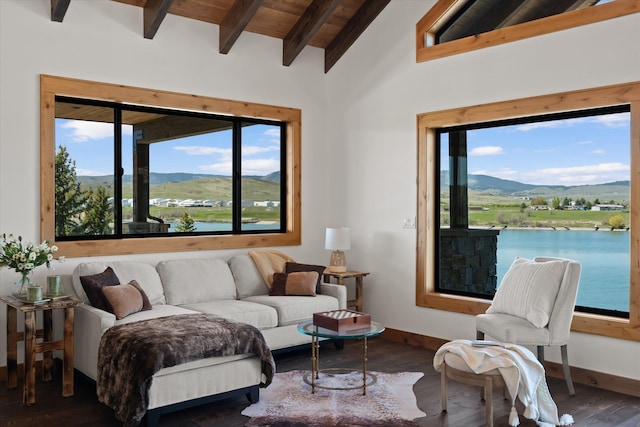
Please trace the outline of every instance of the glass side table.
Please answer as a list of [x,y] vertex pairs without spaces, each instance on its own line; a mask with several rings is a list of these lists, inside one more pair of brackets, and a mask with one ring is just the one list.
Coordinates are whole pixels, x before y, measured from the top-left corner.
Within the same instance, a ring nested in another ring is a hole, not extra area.
[[[384,332],[385,327],[377,322],[371,322],[370,327],[342,332],[335,331],[314,325],[312,319],[298,324],[297,328],[299,332],[312,337],[312,352],[311,363],[312,361],[311,373],[305,374],[304,381],[311,386],[313,395],[316,388],[345,390],[354,389],[362,389],[364,395],[366,395],[367,387],[373,385],[377,380],[375,376],[371,374],[367,374],[367,339],[378,336]],[[320,380],[320,373],[346,371],[345,369],[335,368],[328,368],[321,370],[319,366],[319,338],[339,339],[361,339],[363,343],[362,378],[362,384],[350,387],[336,387],[324,386],[316,380]]]

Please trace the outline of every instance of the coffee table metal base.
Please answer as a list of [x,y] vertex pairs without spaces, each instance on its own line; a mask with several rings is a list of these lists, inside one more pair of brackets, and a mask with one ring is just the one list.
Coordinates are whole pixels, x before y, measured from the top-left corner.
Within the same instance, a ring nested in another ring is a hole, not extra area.
[[[361,370],[342,368],[326,368],[318,371],[315,376],[310,372],[305,373],[303,379],[305,383],[312,386],[312,392],[315,392],[315,388],[330,390],[348,390],[363,389],[366,395],[366,388],[374,385],[377,381],[376,375],[370,373],[364,374]],[[332,375],[346,375],[355,372],[359,372],[363,377],[363,383],[358,385],[341,387],[337,386],[329,386],[323,385],[318,380],[322,380],[323,375],[331,376]]]
[[[320,373],[332,372],[340,371],[345,372],[345,369],[337,368],[329,368],[321,370],[319,367],[319,351],[320,347],[319,342],[319,337],[317,334],[317,326],[316,329],[316,334],[312,335],[312,356],[311,360],[312,364],[311,373],[304,376],[304,381],[311,386],[313,395],[316,388],[339,390],[362,389],[364,395],[366,395],[367,387],[373,385],[377,380],[375,376],[371,374],[367,375],[367,338],[366,336],[362,338],[363,346],[363,363],[361,372],[362,374],[362,384],[357,386],[347,387],[327,387],[317,383]],[[353,370],[348,371],[353,373]]]

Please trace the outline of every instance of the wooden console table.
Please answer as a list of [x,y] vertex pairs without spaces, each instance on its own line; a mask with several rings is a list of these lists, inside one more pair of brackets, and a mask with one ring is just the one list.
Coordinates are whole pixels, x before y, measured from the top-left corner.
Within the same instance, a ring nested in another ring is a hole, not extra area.
[[363,278],[370,274],[367,272],[352,271],[342,272],[332,272],[327,269],[323,274],[324,283],[331,283],[331,277],[337,278],[337,284],[345,286],[344,279],[349,278],[354,278],[356,286],[355,291],[355,299],[347,301],[347,307],[355,307],[358,312],[363,312],[363,295],[364,291],[363,286]]
[[[9,389],[17,387],[17,341],[24,341],[25,352],[24,371],[24,383],[23,402],[27,405],[35,404],[35,365],[37,353],[43,353],[43,382],[52,380],[53,356],[53,351],[63,350],[62,394],[64,397],[73,396],[74,390],[73,370],[74,344],[73,339],[74,317],[74,307],[81,302],[74,297],[59,298],[36,304],[24,302],[13,296],[0,296],[0,300],[7,305],[7,385]],[[65,313],[64,328],[64,339],[57,341],[53,341],[53,324],[52,313],[54,309],[64,309]],[[17,311],[24,312],[24,332],[17,332]],[[43,312],[43,330],[36,330],[36,312]],[[36,339],[43,339],[39,344]]]

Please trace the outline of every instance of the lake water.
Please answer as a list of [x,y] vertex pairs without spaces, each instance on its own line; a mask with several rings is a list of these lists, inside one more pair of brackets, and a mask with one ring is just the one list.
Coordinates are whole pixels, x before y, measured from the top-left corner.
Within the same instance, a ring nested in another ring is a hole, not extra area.
[[536,256],[548,256],[574,259],[582,264],[582,269],[577,301],[577,305],[582,306],[629,312],[629,264],[630,234],[624,231],[564,230],[501,230],[498,239],[497,266],[498,284],[516,257],[532,258]]

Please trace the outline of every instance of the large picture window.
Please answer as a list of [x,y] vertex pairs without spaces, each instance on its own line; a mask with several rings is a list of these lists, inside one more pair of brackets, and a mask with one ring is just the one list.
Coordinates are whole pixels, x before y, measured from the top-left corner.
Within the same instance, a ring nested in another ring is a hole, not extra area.
[[[66,256],[207,249],[299,244],[299,184],[300,110],[291,109],[120,86],[42,76],[42,135],[41,139],[43,238],[56,242]],[[126,246],[118,242],[127,239]]]
[[[598,242],[593,257],[582,259],[583,270],[576,312],[573,317],[572,330],[640,342],[640,245],[638,216],[640,197],[640,81],[626,84],[554,94],[428,113],[418,115],[418,182],[416,303],[420,306],[469,314],[479,314],[485,311],[502,271],[508,268],[509,261],[501,263],[496,259],[494,272],[481,275],[486,279],[493,273],[492,283],[481,284],[472,277],[472,288],[445,289],[459,285],[453,281],[443,283],[447,258],[454,259],[441,242],[442,235],[447,233],[457,237],[478,233],[489,239],[495,234],[497,253],[506,248],[506,259],[511,260],[516,256],[533,257],[529,249],[545,242],[530,234],[524,240],[508,238],[508,231],[534,233],[546,233],[547,246],[535,250],[562,257],[580,258],[571,248],[593,244],[572,241],[569,236],[614,238],[616,242]],[[561,132],[564,128],[570,136],[552,143],[533,129]],[[608,264],[606,277],[588,284],[596,273],[592,268]],[[495,198],[502,184],[508,184],[511,203]],[[589,300],[588,295],[594,286],[604,287],[605,297]],[[582,152],[604,159],[602,163],[578,161]],[[512,167],[522,162],[517,153],[528,148],[527,167]],[[538,172],[531,181],[515,174],[528,169]],[[584,188],[596,175],[601,182]],[[553,194],[553,185],[569,192]],[[465,266],[465,261],[455,257],[456,265]],[[512,187],[523,182],[534,187]],[[536,154],[531,147],[539,147],[541,152]],[[471,269],[465,273],[473,274],[479,269]],[[612,192],[596,193],[606,188]],[[483,185],[485,190],[476,192]]]
[[515,257],[549,256],[574,259],[582,264],[582,277],[578,291],[577,310],[587,312],[625,317],[629,315],[629,287],[630,127],[629,105],[444,128],[437,131],[440,172],[438,215],[440,219],[437,257],[439,278],[436,282],[436,291],[491,299]]

